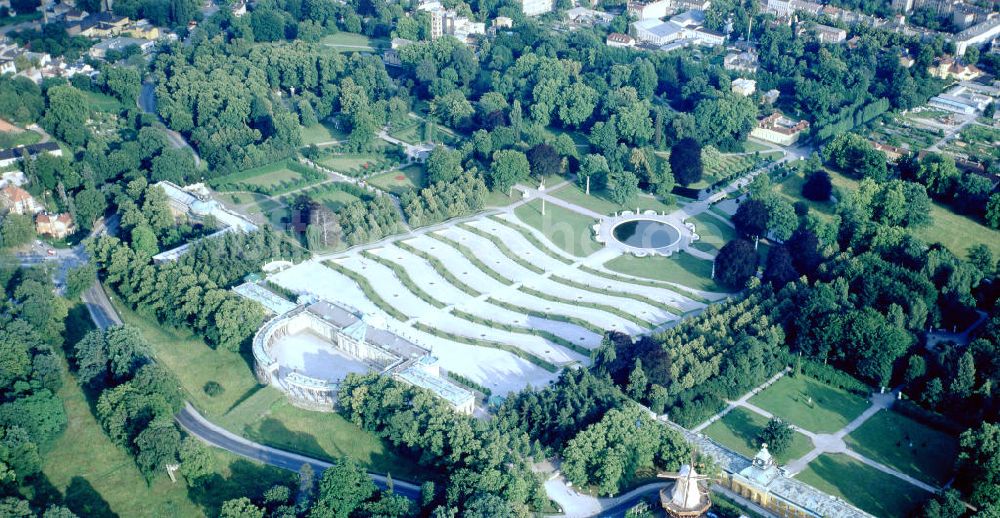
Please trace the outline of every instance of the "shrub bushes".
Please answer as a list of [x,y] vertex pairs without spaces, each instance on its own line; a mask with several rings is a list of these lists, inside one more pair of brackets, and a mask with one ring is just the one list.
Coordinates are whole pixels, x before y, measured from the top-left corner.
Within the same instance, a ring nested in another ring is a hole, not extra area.
[[213,381],[210,381],[204,384],[203,390],[208,396],[213,397],[220,395],[224,392],[224,388],[217,382]]

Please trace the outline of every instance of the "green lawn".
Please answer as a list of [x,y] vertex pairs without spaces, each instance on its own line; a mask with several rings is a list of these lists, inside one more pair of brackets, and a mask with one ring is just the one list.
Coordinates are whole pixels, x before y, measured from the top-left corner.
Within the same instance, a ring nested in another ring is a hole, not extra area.
[[[759,433],[767,425],[768,419],[756,413],[741,407],[737,407],[720,419],[704,429],[703,433],[725,446],[751,459],[761,447],[756,438]],[[801,433],[796,432],[788,449],[780,455],[776,455],[779,463],[784,464],[792,460],[801,458],[814,448],[810,439]]]
[[337,172],[352,176],[360,175],[374,169],[380,161],[384,160],[384,156],[378,155],[370,154],[352,155],[330,155],[319,160],[318,163]]
[[773,148],[763,144],[754,141],[746,140],[742,145],[744,152],[762,152],[771,151]]
[[427,477],[427,473],[413,462],[395,454],[377,437],[359,428],[335,413],[307,411],[293,406],[284,394],[271,387],[263,387],[239,403],[237,407],[216,420],[219,424],[252,440],[309,456],[331,460],[336,458],[351,457],[371,470],[382,473],[390,473],[398,479],[419,480]]
[[900,479],[877,470],[843,454],[825,454],[810,462],[807,467],[795,477],[823,491],[837,496],[876,516],[887,518],[901,518],[910,516],[932,495]]
[[350,52],[360,50],[372,50],[387,47],[389,42],[385,39],[371,39],[364,35],[345,32],[337,32],[337,33],[325,36],[319,42],[324,45],[332,46],[339,52]]
[[[273,484],[282,483],[294,488],[294,474],[251,462],[219,449],[211,449],[215,464],[215,473],[203,488],[189,488],[182,476],[173,484],[164,472],[158,474],[148,484],[130,456],[113,444],[96,420],[91,407],[74,376],[67,373],[63,362],[64,382],[57,395],[63,402],[67,417],[67,429],[43,450],[42,471],[52,489],[63,495],[64,503],[79,516],[96,517],[127,516],[216,516],[224,500],[246,495],[258,496]],[[74,344],[93,326],[83,305],[71,307],[67,325],[66,341]]]
[[495,191],[489,191],[484,204],[485,207],[505,207],[519,200],[518,195],[509,196],[507,192]]
[[717,252],[728,242],[737,237],[734,229],[717,218],[704,213],[691,217],[687,221],[695,224],[695,232],[699,235],[700,239],[696,241],[694,246],[702,251]]
[[280,219],[286,214],[287,210],[277,201],[267,196],[254,193],[249,193],[241,192],[239,193],[231,193],[225,194],[227,200],[231,201],[235,200],[241,202],[243,206],[237,211],[260,223],[269,222],[276,228],[281,228],[281,224]]
[[302,144],[305,145],[315,144],[337,140],[345,139],[347,135],[343,132],[333,127],[332,124],[322,122],[315,125],[309,126],[300,126],[300,132],[302,139]]
[[871,459],[894,468],[933,485],[944,485],[951,476],[957,452],[957,439],[946,433],[929,427],[901,414],[888,410],[882,410],[845,438],[846,443],[854,450]]
[[315,201],[324,205],[330,210],[334,212],[354,201],[359,200],[359,198],[350,193],[337,189],[324,190],[317,194],[310,195]]
[[654,210],[658,212],[672,212],[678,209],[677,204],[666,204],[656,198],[644,196],[638,196],[630,203],[621,206],[609,199],[605,191],[592,189],[591,194],[587,195],[584,188],[574,182],[551,193],[555,197],[573,203],[598,213],[607,215],[624,210]]
[[[125,323],[136,326],[152,346],[156,360],[169,368],[179,379],[189,399],[205,416],[232,431],[266,444],[298,451],[328,460],[348,455],[372,471],[397,473],[402,478],[415,478],[419,473],[414,463],[396,455],[377,437],[361,429],[334,413],[307,411],[291,406],[278,390],[258,385],[251,368],[250,359],[234,352],[211,349],[199,338],[187,331],[165,328],[115,303]],[[202,390],[207,381],[215,381],[223,386],[224,392],[212,398]]]
[[[1000,256],[1000,231],[982,225],[979,221],[956,213],[950,207],[933,201],[930,212],[932,220],[931,225],[913,230],[915,236],[928,243],[939,242],[960,257],[965,257],[968,248],[981,243],[989,247],[995,256]],[[835,204],[831,202],[813,202],[801,197],[801,187],[805,177],[796,172],[774,187],[775,191],[792,201],[806,201],[812,210],[825,217],[831,217],[835,212]],[[836,171],[828,170],[835,188],[844,193],[857,189],[860,182]]]
[[832,433],[842,428],[871,405],[865,399],[840,389],[829,386],[809,377],[799,376],[785,376],[766,389],[749,400],[753,404],[806,430],[816,433]]
[[934,202],[931,207],[932,225],[915,230],[914,234],[921,239],[928,243],[939,242],[960,257],[965,257],[968,248],[977,244],[984,244],[991,250],[995,257],[1000,257],[1000,231],[984,226],[978,221],[963,215],[956,214],[947,206]]
[[389,135],[397,139],[402,140],[410,144],[417,144],[423,141],[424,124],[422,122],[414,120],[413,123],[402,128],[390,130]]
[[90,108],[97,111],[111,113],[116,113],[120,111],[124,108],[123,104],[117,99],[111,96],[102,93],[89,91],[82,91],[87,100],[88,106]]
[[592,225],[598,223],[595,219],[569,210],[551,203],[546,203],[545,207],[546,215],[541,214],[541,201],[536,199],[527,204],[519,206],[514,210],[514,214],[524,223],[541,231],[550,241],[563,250],[575,256],[584,257],[593,253],[602,247],[593,239]]
[[[400,128],[396,128],[389,131],[389,135],[393,137],[411,144],[417,144],[425,141],[425,122],[421,120],[413,119],[407,121],[407,126]],[[452,145],[456,143],[458,137],[449,129],[439,124],[435,124],[432,139],[434,142]]]
[[[294,189],[296,182],[303,182],[298,188],[320,181],[326,177],[321,173],[309,171],[310,176],[294,170],[293,167],[301,167],[290,159],[285,159],[269,164],[230,174],[213,180],[212,185],[218,190],[224,190],[228,191],[252,189],[254,186],[266,189],[273,194],[278,194],[280,191]],[[310,181],[304,183],[306,177]]]
[[0,133],[0,149],[5,149],[20,146],[25,146],[38,143],[41,139],[41,135],[36,132],[28,130],[14,132]]
[[[805,202],[809,207],[811,211],[820,215],[827,217],[834,216],[836,204],[832,201],[827,201],[819,202],[806,199],[802,195],[802,187],[805,182],[805,176],[800,172],[796,172],[791,174],[781,182],[774,185],[772,190],[793,203],[800,201]],[[842,175],[838,175],[841,179],[846,180]],[[837,178],[831,173],[832,179]]]
[[425,168],[421,165],[413,164],[399,170],[389,171],[372,177],[367,181],[372,185],[396,194],[400,194],[408,190],[421,189],[424,185],[424,175]]
[[263,187],[267,188],[276,186],[284,182],[296,181],[302,178],[300,174],[285,167],[285,164],[281,163],[275,165],[263,166],[252,171],[259,171],[259,174],[244,181],[244,183]]
[[715,283],[711,277],[713,262],[696,258],[686,253],[681,252],[669,257],[656,256],[640,257],[629,255],[623,255],[605,263],[604,267],[616,272],[646,278],[677,283],[691,288],[722,293],[727,291]]
[[80,516],[202,516],[206,514],[189,498],[186,485],[182,480],[173,485],[166,476],[157,476],[149,486],[131,457],[112,443],[96,420],[86,399],[75,378],[67,375],[58,395],[63,402],[68,422],[66,430],[50,446],[44,454],[42,470],[49,483],[64,496],[66,505]]

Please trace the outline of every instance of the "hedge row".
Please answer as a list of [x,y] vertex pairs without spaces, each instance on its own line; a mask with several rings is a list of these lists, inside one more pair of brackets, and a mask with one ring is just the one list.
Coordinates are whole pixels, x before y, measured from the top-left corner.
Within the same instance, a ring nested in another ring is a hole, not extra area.
[[555,373],[559,370],[557,366],[543,359],[512,346],[502,343],[459,335],[441,330],[435,327],[420,322],[416,322],[413,327],[434,336],[465,344],[490,348],[501,350],[508,352],[542,368],[549,372]]
[[427,235],[458,250],[468,260],[481,271],[503,285],[508,286],[514,284],[514,281],[504,276],[484,263],[477,257],[473,251],[466,246],[449,238],[433,233],[428,233]]
[[367,250],[362,252],[362,256],[379,263],[391,269],[396,276],[404,286],[422,300],[437,308],[444,308],[447,304],[435,298],[418,286],[417,286],[408,273],[402,266],[392,261],[379,256]]
[[519,265],[537,274],[541,274],[546,273],[544,269],[526,261],[511,250],[497,237],[491,234],[485,232],[467,223],[463,223],[459,225],[462,228],[489,240],[508,258],[512,260]]
[[514,223],[507,221],[502,218],[493,218],[494,221],[510,228],[518,232],[533,245],[547,255],[566,264],[573,264],[574,261],[558,254],[552,251],[531,232]]
[[482,293],[455,277],[444,265],[439,259],[425,252],[403,242],[401,241],[395,243],[398,247],[422,258],[428,262],[435,270],[440,275],[453,285],[470,296],[475,297],[482,295]]
[[325,261],[324,264],[328,267],[354,281],[368,298],[380,309],[384,311],[394,318],[402,322],[406,322],[409,318],[378,295],[368,281],[361,275],[343,266],[332,261]]

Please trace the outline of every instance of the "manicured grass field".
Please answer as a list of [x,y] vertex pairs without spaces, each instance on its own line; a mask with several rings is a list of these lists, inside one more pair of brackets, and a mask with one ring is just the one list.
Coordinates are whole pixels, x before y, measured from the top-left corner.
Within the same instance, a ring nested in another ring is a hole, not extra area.
[[301,179],[300,174],[287,168],[283,162],[277,163],[250,170],[259,173],[250,178],[243,181],[248,184],[264,187],[272,187],[284,182],[295,181]]
[[335,128],[331,124],[322,122],[315,125],[309,126],[300,126],[300,132],[303,145],[315,144],[344,139],[348,136],[343,132]]
[[390,473],[396,478],[418,480],[426,476],[426,471],[419,469],[415,462],[397,456],[377,437],[359,428],[336,413],[318,412],[303,410],[292,405],[283,393],[269,386],[261,388],[239,403],[237,407],[217,420],[219,424],[252,440],[276,447],[310,456],[329,460],[346,457],[351,457],[370,470],[382,473]]
[[840,389],[835,388],[803,375],[785,376],[760,393],[752,397],[749,402],[806,430],[816,433],[832,433],[842,428],[870,406],[866,400]]
[[550,203],[546,203],[544,217],[541,213],[541,201],[536,199],[527,204],[517,207],[513,213],[524,223],[541,231],[550,241],[563,250],[575,256],[583,257],[591,254],[600,249],[600,245],[593,239],[592,225],[598,222],[594,219]]
[[944,485],[951,476],[957,452],[957,439],[946,433],[929,427],[901,414],[888,410],[882,410],[845,438],[846,443],[854,450],[877,462],[890,466],[921,480],[934,485]]
[[75,378],[67,375],[58,395],[63,402],[68,421],[67,429],[50,446],[43,456],[43,473],[54,488],[64,495],[66,505],[80,516],[108,517],[113,516],[205,516],[204,512],[189,499],[185,482],[172,484],[166,476],[157,476],[149,486],[132,459],[123,451],[113,444],[96,420],[84,395]]
[[402,128],[390,130],[389,135],[397,139],[402,140],[410,144],[416,144],[422,142],[424,134],[423,123],[418,121],[414,121],[415,123],[406,126]]
[[83,91],[84,95],[87,99],[88,107],[101,112],[112,112],[117,113],[123,109],[122,103],[117,99],[111,96],[102,93],[89,91]]
[[[1000,231],[982,225],[979,221],[956,213],[948,206],[933,201],[930,212],[932,220],[930,225],[912,230],[915,236],[928,243],[939,242],[960,257],[965,257],[968,248],[977,244],[985,244],[993,252],[994,256],[1000,256]],[[792,201],[804,201],[809,204],[810,208],[821,216],[830,217],[835,213],[835,204],[831,202],[818,203],[807,200],[801,196],[801,186],[805,178],[798,174],[793,174],[775,187],[775,191]],[[858,189],[859,181],[832,170],[828,170],[835,188],[843,193]]]
[[[756,437],[767,425],[768,419],[756,413],[741,407],[737,407],[720,419],[704,429],[703,433],[725,446],[751,459],[761,447]],[[803,456],[814,448],[811,440],[804,435],[796,432],[790,445],[786,451],[777,456],[778,462],[783,464]]]
[[507,192],[493,191],[488,192],[484,205],[486,207],[505,207],[519,200],[519,196],[515,194],[511,197]]
[[237,191],[262,189],[271,194],[279,194],[285,191],[303,188],[309,185],[320,182],[326,178],[324,174],[307,169],[289,159],[285,159],[269,164],[249,169],[213,179],[212,184],[215,189],[221,191]]
[[287,209],[275,200],[262,195],[255,195],[252,199],[250,193],[240,193],[235,196],[247,203],[238,212],[246,215],[256,222],[261,223],[269,222],[276,228],[281,228],[280,223],[280,219],[287,214]]
[[746,140],[742,145],[744,152],[764,152],[772,150],[772,148],[768,146],[751,140]]
[[802,195],[802,187],[805,182],[805,176],[801,173],[797,172],[790,175],[781,182],[776,184],[773,188],[775,192],[793,203],[800,201],[805,202],[809,207],[811,212],[824,216],[829,217],[834,215],[836,204],[831,200],[819,202],[806,199]]
[[934,202],[931,207],[932,224],[926,227],[920,228],[914,232],[916,236],[928,243],[939,242],[958,256],[965,257],[968,248],[977,244],[984,244],[991,250],[995,257],[1000,256],[1000,231],[982,225],[979,221],[954,212],[947,206]]
[[702,251],[717,252],[728,242],[737,237],[735,230],[717,218],[704,213],[692,217],[688,221],[694,223],[696,232],[700,238],[694,246]]
[[339,52],[349,52],[361,50],[372,50],[388,46],[388,41],[384,39],[371,39],[364,35],[345,32],[340,32],[323,37],[319,42],[324,45],[332,46]]
[[322,204],[332,211],[336,211],[354,201],[358,200],[359,198],[345,191],[333,189],[323,191],[318,194],[311,196],[315,201]]
[[424,168],[422,165],[414,164],[398,170],[390,171],[374,176],[367,181],[372,185],[396,194],[400,194],[406,191],[423,188],[424,182]]
[[880,471],[842,454],[825,454],[810,462],[807,467],[795,477],[823,491],[837,496],[876,516],[888,518],[901,518],[909,516],[932,495],[898,478]]
[[604,267],[615,272],[652,279],[678,283],[690,288],[718,292],[727,291],[715,283],[711,276],[713,262],[696,258],[684,252],[675,254],[669,258],[660,256],[640,257],[635,257],[631,255],[623,255],[605,263]]
[[[339,414],[308,411],[291,406],[280,391],[258,385],[250,364],[251,360],[235,352],[211,349],[199,338],[186,331],[166,328],[131,311],[116,302],[116,307],[126,323],[136,326],[151,345],[156,360],[169,368],[178,378],[188,398],[205,416],[232,431],[268,445],[291,449],[326,459],[349,456],[373,471],[397,473],[403,478],[416,476],[414,463],[396,455],[378,438],[342,418]],[[211,398],[202,389],[208,381],[215,381],[223,386],[224,393]]]
[[574,182],[555,191],[552,195],[557,198],[573,203],[598,213],[607,215],[624,210],[654,210],[658,212],[672,212],[679,207],[675,204],[666,204],[656,198],[645,196],[637,196],[634,201],[626,205],[620,205],[614,202],[608,197],[606,192],[592,189],[590,195],[586,194],[585,189]]
[[335,171],[351,176],[355,176],[364,174],[375,167],[377,162],[382,160],[383,156],[366,154],[360,155],[350,155],[331,155],[317,161],[322,165]]

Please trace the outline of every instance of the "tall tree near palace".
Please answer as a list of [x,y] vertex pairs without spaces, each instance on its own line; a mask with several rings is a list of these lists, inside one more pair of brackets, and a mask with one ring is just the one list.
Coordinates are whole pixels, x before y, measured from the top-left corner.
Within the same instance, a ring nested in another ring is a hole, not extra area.
[[679,141],[672,147],[669,162],[676,181],[683,186],[687,186],[698,182],[702,179],[703,169],[701,154],[701,146],[699,142],[693,138],[687,137]]
[[751,277],[756,274],[759,258],[753,244],[743,239],[735,239],[726,244],[720,251],[715,260],[715,279],[720,283],[730,289],[738,290],[743,288]]

